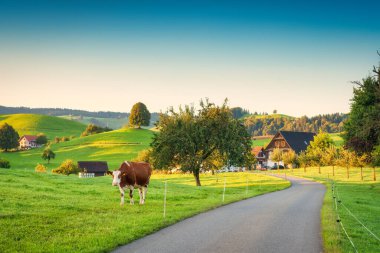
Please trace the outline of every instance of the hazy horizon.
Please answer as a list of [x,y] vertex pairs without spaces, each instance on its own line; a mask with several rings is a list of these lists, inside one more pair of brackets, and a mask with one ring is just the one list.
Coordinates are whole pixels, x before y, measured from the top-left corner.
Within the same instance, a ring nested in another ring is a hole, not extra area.
[[151,112],[165,111],[170,107],[192,104],[197,105],[202,98],[209,98],[212,103],[221,104],[228,97],[230,107],[241,107],[253,112],[271,112],[276,109],[279,113],[296,116],[336,113],[348,113],[354,85],[349,82],[359,80],[371,74],[372,65],[379,65],[379,58],[375,51],[380,49],[380,23],[377,17],[380,3],[375,1],[294,1],[276,1],[272,3],[236,1],[195,1],[189,2],[167,1],[33,1],[2,0],[0,7],[0,104],[13,107],[23,106],[34,108],[63,108],[96,111],[129,112],[133,104],[140,101],[146,104]]

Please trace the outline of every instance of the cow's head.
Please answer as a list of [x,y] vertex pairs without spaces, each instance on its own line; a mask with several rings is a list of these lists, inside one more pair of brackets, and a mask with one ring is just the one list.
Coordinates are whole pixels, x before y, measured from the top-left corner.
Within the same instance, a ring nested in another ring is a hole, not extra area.
[[117,186],[119,185],[121,181],[121,177],[122,175],[121,171],[117,170],[113,171],[107,171],[107,172],[108,175],[112,175],[113,179],[112,184],[113,186]]

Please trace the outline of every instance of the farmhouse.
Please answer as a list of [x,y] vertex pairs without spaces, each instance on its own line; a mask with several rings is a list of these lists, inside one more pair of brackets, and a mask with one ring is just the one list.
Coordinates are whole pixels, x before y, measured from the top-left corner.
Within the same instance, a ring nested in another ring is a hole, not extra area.
[[108,170],[108,166],[106,161],[78,161],[78,167],[82,172],[87,173],[94,173],[95,176],[102,176],[106,175]]
[[[261,166],[273,167],[277,166],[277,163],[269,159],[271,154],[275,148],[278,148],[285,152],[292,150],[297,154],[307,149],[308,146],[313,139],[314,139],[315,133],[307,132],[279,131],[271,140],[265,149],[258,153],[261,157],[256,156]],[[283,163],[279,161],[279,165],[283,165]]]
[[27,149],[39,147],[41,146],[36,143],[37,136],[31,135],[23,135],[19,140],[19,148],[22,149]]

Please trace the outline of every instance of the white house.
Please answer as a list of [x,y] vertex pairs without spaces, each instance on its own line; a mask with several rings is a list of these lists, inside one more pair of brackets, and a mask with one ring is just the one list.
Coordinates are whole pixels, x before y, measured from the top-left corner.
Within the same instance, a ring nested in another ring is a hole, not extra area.
[[22,149],[27,149],[39,147],[41,146],[36,143],[37,136],[29,135],[23,135],[19,140],[19,148]]

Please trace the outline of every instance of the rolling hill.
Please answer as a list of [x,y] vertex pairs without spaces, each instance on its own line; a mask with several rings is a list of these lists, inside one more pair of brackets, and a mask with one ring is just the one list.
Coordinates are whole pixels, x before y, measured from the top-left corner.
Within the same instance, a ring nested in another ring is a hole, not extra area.
[[153,133],[152,131],[144,129],[134,129],[127,128],[74,139],[66,142],[62,142],[51,145],[51,148],[55,153],[57,157],[48,164],[40,157],[44,148],[38,148],[25,151],[2,153],[0,153],[0,157],[9,160],[11,163],[12,168],[30,169],[34,169],[37,163],[42,163],[47,165],[49,169],[57,168],[60,163],[66,159],[71,159],[75,161],[85,160],[86,161],[107,161],[110,169],[114,169],[126,160],[132,160],[137,156],[138,152],[149,147]]
[[52,116],[48,116],[35,114],[12,114],[10,115],[0,115],[0,124],[7,123],[13,127],[19,133],[20,137],[25,134],[30,134],[35,135],[39,133],[43,133],[51,140],[58,135],[59,137],[66,136],[73,136],[78,137],[85,129],[87,126],[81,123],[60,118]]

